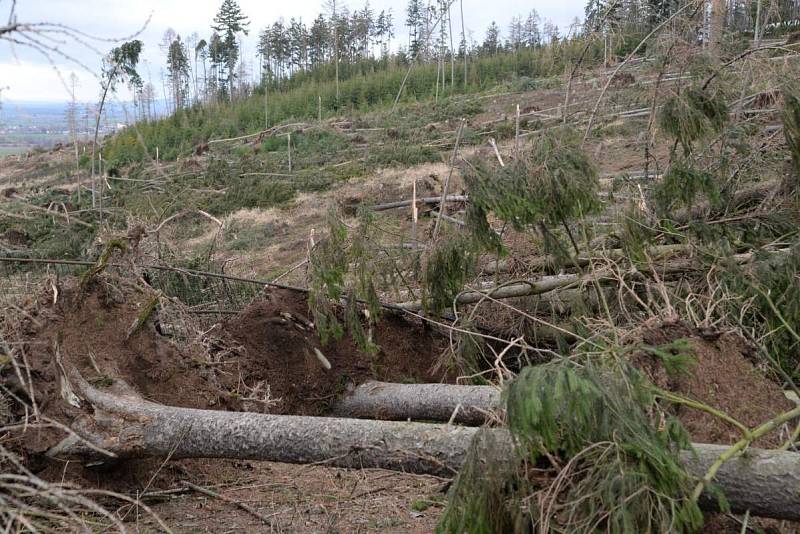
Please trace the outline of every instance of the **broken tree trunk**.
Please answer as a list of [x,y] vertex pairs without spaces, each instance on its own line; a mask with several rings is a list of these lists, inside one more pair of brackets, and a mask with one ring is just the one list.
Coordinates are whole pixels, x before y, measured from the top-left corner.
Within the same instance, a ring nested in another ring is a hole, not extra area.
[[334,407],[333,416],[387,420],[447,421],[470,425],[482,425],[501,409],[500,391],[493,387],[440,384],[408,384],[377,382],[368,382],[358,386],[339,401]]
[[[372,207],[372,211],[382,211],[397,208],[410,206],[412,204],[412,200],[403,200],[376,205]],[[423,197],[415,199],[417,203],[426,204],[439,204],[441,201],[441,196],[436,197]],[[463,195],[447,195],[446,200],[448,202],[468,202],[468,197]]]
[[[778,195],[786,191],[785,184],[779,180],[769,180],[771,181],[758,182],[743,188],[738,191],[733,195],[733,199],[726,205],[726,213],[735,213],[744,210],[762,202],[772,195]],[[678,223],[684,224],[694,220],[708,220],[713,211],[709,202],[701,202],[689,208],[681,209],[675,212],[671,219]]]
[[[464,291],[455,297],[455,303],[461,305],[478,303],[489,298],[498,300],[544,294],[568,288],[596,282],[602,284],[614,283],[615,277],[601,272],[597,274],[588,273],[584,275],[574,274],[563,274],[542,276],[538,279],[521,280],[503,285],[496,285],[492,282],[481,284],[480,288]],[[701,265],[693,258],[679,258],[658,262],[671,255],[691,250],[687,245],[665,245],[651,248],[651,265],[638,267],[627,274],[639,275],[656,272],[661,276],[676,275],[698,270]],[[392,304],[392,308],[413,311],[421,310],[425,307],[421,300]],[[738,264],[750,262],[754,257],[754,251],[730,256]],[[532,259],[525,264],[529,267],[533,265],[546,270],[550,258],[545,257]],[[624,255],[622,249],[610,249],[607,253],[606,260],[623,259]],[[604,261],[602,257],[591,258],[587,257],[578,257],[574,260],[580,265],[587,265],[594,261]],[[494,269],[508,266],[495,262],[494,267],[490,262],[489,273]],[[788,249],[771,250],[771,253],[785,253]]]
[[[358,468],[379,468],[451,477],[462,466],[471,443],[479,432],[492,433],[495,459],[511,462],[515,456],[512,438],[505,429],[484,429],[454,426],[335,418],[285,416],[179,408],[159,405],[130,394],[113,394],[95,389],[73,371],[70,376],[77,390],[96,410],[95,419],[86,418],[78,431],[86,439],[119,458],[136,458],[156,456],[173,458],[208,457],[262,460],[292,463],[321,463],[332,466]],[[751,449],[744,454],[725,463],[719,471],[715,480],[734,511],[750,510],[751,514],[793,520],[800,520],[800,455],[792,452]],[[681,456],[692,474],[701,478],[727,447],[718,445],[694,444],[694,452],[684,451]],[[67,438],[49,452],[51,456],[62,458],[97,459],[98,453],[75,438]],[[710,495],[702,503],[709,509],[715,508],[716,500]]]
[[[455,300],[457,304],[474,304],[487,298],[487,295],[494,299],[502,299],[534,295],[545,293],[569,286],[581,282],[582,278],[578,275],[569,274],[544,277],[540,280],[533,280],[513,283],[484,291],[466,291],[459,294]],[[423,310],[423,301],[410,301],[394,305],[398,308],[411,311]]]

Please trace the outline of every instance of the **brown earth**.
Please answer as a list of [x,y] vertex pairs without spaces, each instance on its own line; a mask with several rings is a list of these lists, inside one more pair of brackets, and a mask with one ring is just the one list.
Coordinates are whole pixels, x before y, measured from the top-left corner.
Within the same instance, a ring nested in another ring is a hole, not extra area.
[[[121,286],[119,280],[106,276],[94,280],[84,295],[72,281],[60,285],[55,305],[52,290],[27,303],[19,321],[5,329],[13,331],[11,338],[27,342],[26,358],[31,370],[39,409],[49,416],[68,422],[82,413],[61,400],[55,355],[57,347],[66,365],[74,365],[88,381],[102,386],[118,380],[149,400],[168,405],[206,409],[245,410],[281,414],[322,415],[330,403],[348,388],[371,379],[401,382],[439,382],[447,377],[432,370],[444,343],[433,331],[396,316],[386,316],[373,331],[373,340],[381,349],[374,356],[360,351],[348,336],[322,347],[308,319],[310,315],[305,292],[279,289],[267,290],[240,314],[219,324],[194,340],[176,340],[159,332],[176,326],[163,324],[164,318],[155,316],[128,338],[128,333],[153,295],[146,289]],[[33,450],[43,450],[54,444],[42,434]],[[326,370],[315,355],[315,348],[323,353],[333,368]],[[21,390],[18,380],[8,377]]]
[[[688,345],[688,350],[678,351],[694,358],[695,362],[688,364],[684,370],[668,373],[660,357],[648,352],[637,353],[631,362],[646,373],[654,384],[663,389],[676,393],[717,409],[750,428],[754,428],[778,415],[795,407],[794,403],[787,399],[781,388],[753,364],[757,361],[755,349],[740,336],[733,333],[704,332],[679,322],[671,322],[648,328],[641,335],[641,343],[653,347],[663,347],[678,340],[684,340]],[[681,405],[673,410],[696,442],[733,444],[742,437],[738,429],[715,416],[693,408]],[[789,437],[783,428],[756,441],[756,446],[767,448],[779,447]]]
[[[220,325],[229,340],[242,347],[238,370],[248,381],[269,383],[271,395],[276,399],[274,413],[289,413],[307,415],[319,415],[325,411],[326,406],[349,387],[371,379],[398,382],[441,382],[446,376],[431,371],[443,346],[441,338],[422,326],[391,315],[384,317],[374,329],[373,340],[381,349],[376,355],[370,355],[360,351],[349,336],[322,347],[313,328],[308,326],[310,314],[305,293],[285,290],[266,290],[262,299],[256,301],[235,318]],[[331,370],[326,370],[314,353],[315,348],[322,352],[331,365]]]

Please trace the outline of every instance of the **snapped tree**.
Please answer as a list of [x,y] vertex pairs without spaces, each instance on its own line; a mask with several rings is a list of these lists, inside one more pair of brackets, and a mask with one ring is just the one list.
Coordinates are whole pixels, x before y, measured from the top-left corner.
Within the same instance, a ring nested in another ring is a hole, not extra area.
[[[108,95],[115,92],[119,81],[127,80],[136,87],[142,86],[142,81],[136,69],[143,46],[141,40],[132,40],[112,49],[103,61],[103,67],[101,77],[101,84],[102,94],[96,114],[92,150],[91,175],[93,185],[96,172],[97,140],[101,118]],[[96,203],[94,185],[93,192],[92,205]]]

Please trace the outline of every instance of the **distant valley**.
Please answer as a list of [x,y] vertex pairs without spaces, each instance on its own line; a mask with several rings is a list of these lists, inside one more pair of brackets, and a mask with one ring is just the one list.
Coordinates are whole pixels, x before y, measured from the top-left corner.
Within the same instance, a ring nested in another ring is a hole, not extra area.
[[[77,103],[73,106],[66,102],[42,102],[4,101],[0,107],[0,157],[12,154],[24,153],[36,149],[49,149],[58,143],[69,143],[72,138],[71,117],[74,117],[74,127],[78,141],[85,141],[92,138],[95,122],[95,103]],[[133,105],[124,102],[108,104],[104,110],[99,132],[101,136],[114,132],[130,123],[129,117],[133,117]]]

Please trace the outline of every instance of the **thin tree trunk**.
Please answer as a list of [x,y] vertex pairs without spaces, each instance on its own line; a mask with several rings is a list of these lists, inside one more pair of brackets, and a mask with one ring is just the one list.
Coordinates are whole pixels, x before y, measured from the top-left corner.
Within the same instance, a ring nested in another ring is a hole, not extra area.
[[92,146],[92,161],[91,170],[92,192],[92,207],[95,208],[95,164],[98,134],[101,117],[107,95],[113,79],[116,74],[116,65],[106,82],[97,113]]
[[[129,394],[117,395],[95,389],[73,371],[70,377],[77,392],[93,405],[102,421],[84,418],[76,430],[85,440],[118,458],[167,457],[174,459],[200,457],[250,459],[303,464],[314,463],[353,468],[381,468],[413,473],[452,476],[459,470],[476,435],[490,435],[493,445],[486,465],[512,463],[515,456],[513,441],[505,429],[481,429],[472,427],[332,418],[285,416],[179,408],[159,405]],[[750,449],[746,453],[723,464],[715,479],[733,511],[790,520],[800,520],[800,456],[793,452]],[[681,456],[691,474],[701,478],[728,447],[719,445],[693,444],[694,452],[684,451]],[[93,460],[109,458],[72,435],[49,451],[50,456],[65,459]],[[713,510],[718,500],[707,494],[700,504]]]
[[[461,139],[465,125],[465,121],[462,117],[460,126],[457,134],[450,166],[448,174],[444,183],[440,203],[440,214],[445,215],[444,210],[446,202],[449,186],[458,152]],[[432,235],[432,241],[435,241],[438,235],[442,217],[438,217]]]
[[[409,206],[413,202],[410,200],[399,201],[391,202],[377,205],[372,208],[373,211],[385,211],[385,210]],[[435,197],[423,197],[417,198],[417,203],[432,204],[437,204],[441,202],[442,198],[440,195]],[[447,195],[445,200],[448,202],[468,202],[468,197],[464,195]]]
[[710,38],[710,42],[713,50],[719,51],[721,46],[723,43],[723,38],[725,22],[726,3],[725,0],[712,0],[711,5]]
[[[458,305],[474,304],[482,301],[489,297],[493,299],[504,299],[535,295],[557,290],[581,282],[581,276],[572,274],[545,277],[541,279],[515,283],[504,286],[498,286],[482,291],[466,291],[459,294],[455,300]],[[424,308],[423,301],[417,300],[395,304],[397,308],[410,311],[419,311]]]
[[453,37],[452,28],[452,17],[451,12],[452,2],[448,2],[448,25],[450,45],[451,73],[451,89],[455,91],[455,57]]
[[463,0],[460,0],[461,21],[462,27],[462,41],[464,48],[463,52],[464,58],[464,88],[466,92],[467,86],[467,45],[465,35],[464,15],[463,6]]
[[335,76],[336,98],[337,107],[338,106],[340,97],[339,82],[339,52],[338,31],[338,27],[336,9],[336,0],[333,0],[333,13],[334,35],[335,63]]
[[264,83],[264,101],[265,123],[265,129],[269,129],[269,108],[268,104],[269,82],[269,75]]

